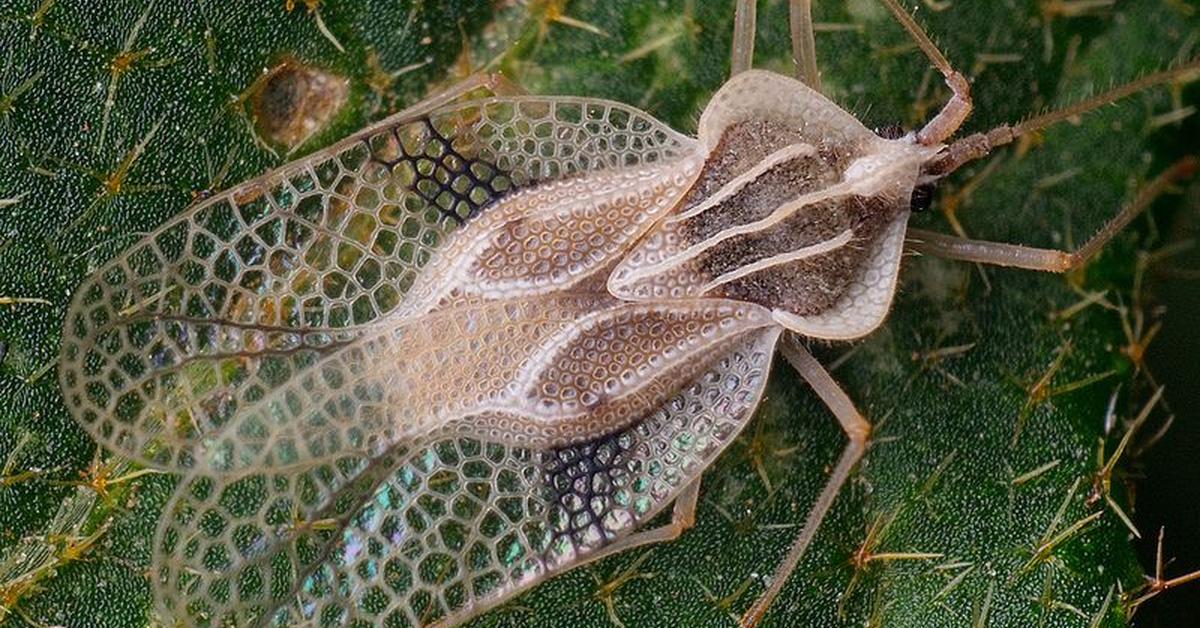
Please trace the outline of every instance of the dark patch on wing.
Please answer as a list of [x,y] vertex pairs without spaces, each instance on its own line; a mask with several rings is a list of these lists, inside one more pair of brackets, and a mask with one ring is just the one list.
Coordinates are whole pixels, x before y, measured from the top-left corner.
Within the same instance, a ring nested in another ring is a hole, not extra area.
[[605,531],[604,518],[613,510],[618,491],[633,479],[628,466],[630,460],[626,452],[635,440],[626,432],[616,432],[584,443],[549,450],[542,454],[542,469],[544,485],[549,493],[550,511],[547,516],[552,539],[550,545],[551,551],[566,541],[577,548],[594,547],[597,539],[611,537],[613,531]]
[[861,267],[873,250],[873,245],[883,228],[892,221],[903,205],[895,201],[880,197],[853,196],[827,200],[805,208],[768,231],[732,238],[710,249],[700,260],[701,266],[715,278],[749,263],[826,241],[849,229],[853,232],[853,239],[846,245],[824,254],[774,266],[729,282],[715,289],[718,296],[753,302],[769,308],[781,308],[800,315],[817,314],[833,306],[860,272]]
[[477,156],[467,156],[454,147],[454,138],[443,135],[427,117],[412,124],[420,125],[423,132],[419,143],[405,142],[401,133],[408,125],[392,128],[391,133],[399,152],[395,159],[381,159],[371,152],[371,159],[386,166],[391,172],[402,166],[411,169],[412,182],[407,189],[423,199],[445,218],[463,224],[516,188],[515,183],[507,172],[501,170],[495,163]]

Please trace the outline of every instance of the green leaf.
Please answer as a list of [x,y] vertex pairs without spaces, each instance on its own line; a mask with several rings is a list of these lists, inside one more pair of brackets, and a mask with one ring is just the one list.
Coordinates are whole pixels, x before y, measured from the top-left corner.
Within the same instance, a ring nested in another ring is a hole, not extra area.
[[[0,298],[0,512],[0,618],[49,624],[133,626],[149,620],[149,540],[174,479],[150,473],[94,491],[98,468],[112,481],[138,470],[100,454],[70,418],[59,396],[54,367],[65,306],[82,277],[200,196],[259,174],[384,116],[473,66],[497,67],[532,92],[604,96],[636,105],[689,132],[706,100],[727,76],[733,2],[686,1],[537,2],[496,11],[486,2],[386,2],[262,3],[74,2],[0,0]],[[888,323],[866,341],[817,348],[864,413],[877,424],[872,447],[766,620],[774,625],[1049,626],[1126,625],[1130,614],[1120,595],[1143,582],[1127,530],[1095,482],[1124,428],[1104,433],[1110,396],[1119,418],[1132,419],[1151,392],[1127,353],[1123,321],[1139,315],[1138,253],[1162,246],[1152,220],[1141,220],[1084,272],[1063,277],[917,258],[906,260],[900,294]],[[759,593],[792,539],[845,440],[829,413],[780,361],[763,407],[737,444],[706,474],[696,526],[674,542],[621,555],[569,572],[479,619],[480,625],[728,625]],[[1163,67],[1187,52],[1200,19],[1184,2],[1102,3],[1040,2],[924,2],[916,13],[952,61],[973,79],[976,110],[967,132],[1021,119]],[[996,155],[943,181],[934,208],[958,207],[957,220],[975,237],[1062,248],[1083,240],[1189,146],[1167,114],[1196,104],[1196,91],[1157,88]],[[921,124],[949,95],[939,78],[878,1],[817,2],[818,52],[826,93],[872,126]],[[253,88],[267,70],[287,61],[347,80],[346,100],[317,134],[289,147],[254,123]],[[757,66],[790,74],[786,1],[760,3]],[[915,216],[917,227],[949,231],[945,213]],[[1117,477],[1111,502],[1128,511],[1125,489]],[[1157,204],[1160,212],[1180,204],[1169,196]]]

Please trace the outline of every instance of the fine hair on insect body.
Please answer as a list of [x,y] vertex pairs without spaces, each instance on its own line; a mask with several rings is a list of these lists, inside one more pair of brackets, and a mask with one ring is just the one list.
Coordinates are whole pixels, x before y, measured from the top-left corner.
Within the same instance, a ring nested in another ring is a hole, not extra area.
[[[599,98],[527,95],[499,75],[478,74],[315,153],[202,200],[132,245],[81,284],[66,318],[60,366],[61,388],[74,417],[101,444],[144,465],[182,476],[154,538],[151,574],[157,613],[182,623],[254,625],[455,624],[477,616],[558,573],[615,552],[675,538],[692,525],[703,473],[741,432],[761,400],[776,349],[813,389],[850,439],[785,556],[740,623],[754,626],[767,614],[868,445],[871,426],[804,341],[851,341],[874,332],[891,308],[904,251],[979,263],[1061,273],[1083,265],[1171,183],[1193,173],[1195,161],[1180,161],[1152,181],[1094,236],[1073,252],[975,240],[907,227],[910,214],[928,203],[931,184],[996,149],[1123,97],[1200,70],[1193,60],[1039,117],[954,139],[972,109],[969,84],[897,0],[881,0],[943,78],[953,96],[924,126],[910,133],[876,133],[822,94],[809,1],[790,1],[793,54],[799,79],[753,68],[756,2],[737,1],[730,78],[705,106],[695,138],[683,135],[635,107]],[[670,523],[647,531],[642,525],[669,510]]]

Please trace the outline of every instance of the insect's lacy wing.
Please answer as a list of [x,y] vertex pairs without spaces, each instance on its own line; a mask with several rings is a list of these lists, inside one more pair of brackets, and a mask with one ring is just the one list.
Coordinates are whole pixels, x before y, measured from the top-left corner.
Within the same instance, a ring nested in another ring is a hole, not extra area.
[[101,444],[145,464],[162,468],[188,468],[196,457],[196,444],[231,420],[241,406],[261,398],[360,334],[363,327],[412,304],[408,291],[456,227],[515,189],[579,173],[662,162],[690,152],[694,142],[638,110],[609,101],[529,96],[454,103],[422,117],[400,114],[317,153],[201,202],[147,235],[95,271],[78,287],[66,316],[60,360],[60,381],[66,404],[79,423]]
[[580,444],[541,451],[454,434],[402,449],[370,462],[351,458],[294,475],[262,472],[214,477],[196,472],[182,482],[167,509],[155,539],[152,576],[160,611],[185,623],[343,626],[355,619],[367,625],[425,625],[437,620],[455,623],[470,618],[557,573],[577,565],[661,512],[738,434],[761,399],[779,330],[773,327],[752,333],[654,413],[630,428]]
[[864,335],[881,322],[892,301],[912,192],[923,162],[938,149],[902,139],[894,141],[879,137],[834,103],[794,79],[763,71],[747,71],[732,78],[712,99],[701,117],[699,140],[708,157],[697,178],[678,205],[615,267],[607,286],[615,295],[629,299],[720,297],[752,302],[771,309],[784,326],[812,337],[846,339]]
[[154,541],[151,577],[159,610],[170,625],[257,625],[290,602],[311,573],[319,572],[332,549],[339,547],[341,532],[377,491],[391,469],[409,452],[397,450],[394,455],[374,459],[349,456],[299,471],[269,472],[251,471],[218,475],[194,471],[182,479],[161,517]]
[[[299,371],[259,398],[247,399],[229,422],[211,433],[193,467],[197,472],[221,475],[241,473],[250,470],[301,468],[351,455],[372,457],[382,455],[399,443],[409,442],[441,429],[454,420],[489,408],[504,407],[526,364],[537,361],[536,352],[553,338],[567,332],[592,313],[614,307],[617,302],[606,294],[536,297],[519,301],[476,301],[378,325]],[[528,432],[514,428],[504,433],[518,439],[530,438]],[[753,318],[759,327],[772,322],[764,312]]]
[[585,440],[593,435],[617,431],[637,422],[676,393],[680,386],[710,367],[713,360],[743,343],[748,333],[775,325],[769,312],[752,304],[718,300],[670,301],[654,303],[622,303],[604,294],[561,294],[557,296],[461,304],[416,317],[357,340],[315,364],[256,403],[245,406],[231,422],[210,437],[195,469],[221,474],[247,469],[274,469],[314,463],[349,454],[376,456],[395,445],[447,428],[482,439],[538,449]]

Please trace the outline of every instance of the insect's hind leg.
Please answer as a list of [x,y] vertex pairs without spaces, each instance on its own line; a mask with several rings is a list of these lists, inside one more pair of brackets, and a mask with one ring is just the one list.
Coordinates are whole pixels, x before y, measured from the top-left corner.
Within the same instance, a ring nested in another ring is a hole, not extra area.
[[740,620],[741,627],[756,626],[786,583],[815,536],[820,525],[855,466],[863,456],[871,430],[871,425],[858,411],[849,397],[828,372],[799,342],[795,334],[787,333],[780,345],[781,353],[813,389],[834,415],[849,438],[848,442],[825,486],[810,510],[800,533],[793,542],[786,556],[776,569],[767,588]]
[[898,0],[880,0],[912,38],[918,46],[944,78],[952,93],[951,97],[935,117],[924,126],[917,134],[917,139],[921,144],[928,145],[940,144],[952,137],[965,121],[972,111],[972,102],[970,94],[970,85],[967,79],[953,67],[945,56],[927,34],[900,4]]
[[1074,251],[1036,248],[1007,243],[969,239],[916,229],[909,229],[909,248],[920,253],[951,259],[1049,272],[1067,272],[1084,264],[1096,254],[1117,234],[1150,205],[1174,182],[1194,175],[1200,163],[1197,158],[1189,157],[1179,161],[1158,176],[1142,189],[1137,196],[1083,245]]
[[697,478],[685,487],[675,499],[670,522],[650,530],[638,531],[599,550],[588,557],[588,562],[644,545],[669,541],[676,539],[685,531],[694,525],[701,480]]

